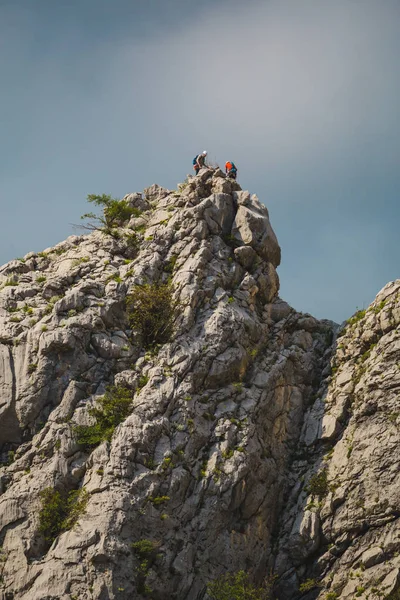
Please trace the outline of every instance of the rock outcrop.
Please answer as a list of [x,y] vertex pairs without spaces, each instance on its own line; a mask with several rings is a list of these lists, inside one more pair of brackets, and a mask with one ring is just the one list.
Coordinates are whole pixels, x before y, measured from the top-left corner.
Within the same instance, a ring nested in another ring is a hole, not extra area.
[[400,280],[386,285],[368,309],[357,312],[338,333],[335,353],[332,360],[332,373],[320,388],[315,401],[306,412],[298,449],[298,457],[292,464],[286,505],[283,512],[279,538],[279,552],[275,565],[279,576],[282,597],[294,598],[301,582],[308,581],[313,589],[305,598],[375,599],[388,597],[399,589],[400,577],[400,440],[399,436],[400,416],[399,394],[400,388]]
[[[110,235],[98,230],[86,236],[74,236],[40,254],[29,254],[0,268],[0,440],[3,465],[0,469],[1,600],[94,600],[143,598],[187,600],[207,599],[207,583],[227,572],[246,570],[258,586],[274,573],[277,598],[284,600],[367,597],[395,590],[399,579],[398,414],[400,281],[386,286],[365,314],[357,314],[345,328],[297,312],[278,297],[280,249],[265,206],[218,171],[204,169],[172,192],[155,185],[123,199],[136,212]],[[128,316],[127,299],[136,285],[170,282],[179,308],[171,340],[148,352]],[[77,440],[77,429],[93,422],[93,409],[110,384],[131,394],[130,413],[103,443],[84,447]],[[46,538],[40,518],[45,490],[54,490],[64,499],[82,489],[80,510],[52,536]]]

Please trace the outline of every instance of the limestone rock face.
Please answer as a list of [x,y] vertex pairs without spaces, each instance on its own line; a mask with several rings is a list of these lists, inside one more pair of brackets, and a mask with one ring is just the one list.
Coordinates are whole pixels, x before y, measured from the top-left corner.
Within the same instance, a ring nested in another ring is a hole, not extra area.
[[287,488],[289,496],[281,521],[278,556],[275,561],[275,569],[280,578],[279,597],[294,598],[302,582],[311,579],[318,583],[310,597],[323,600],[328,597],[342,599],[391,597],[390,593],[398,589],[400,562],[400,435],[399,391],[400,387],[400,280],[386,285],[367,310],[357,312],[338,333],[329,376],[323,381],[314,403],[307,409],[297,451],[298,457],[291,465],[291,477]]
[[[0,438],[2,465],[0,469],[0,600],[96,600],[141,598],[207,600],[207,583],[229,571],[246,570],[258,586],[275,571],[277,599],[322,598],[331,591],[343,599],[370,593],[375,582],[390,592],[398,583],[398,415],[396,410],[399,352],[399,282],[386,286],[368,311],[337,334],[338,325],[298,313],[278,297],[280,249],[264,206],[219,171],[203,169],[172,192],[156,185],[124,198],[137,212],[112,236],[98,231],[86,236],[74,236],[40,254],[31,253],[0,268]],[[171,281],[180,309],[170,341],[147,353],[128,319],[126,298],[138,284]],[[77,443],[76,427],[92,423],[91,409],[110,383],[131,391],[130,414],[115,430],[110,440],[86,450]],[[85,508],[51,540],[46,540],[39,527],[43,493],[49,487],[64,495],[78,489],[86,491]],[[305,579],[315,579],[316,586],[308,592],[298,592]]]

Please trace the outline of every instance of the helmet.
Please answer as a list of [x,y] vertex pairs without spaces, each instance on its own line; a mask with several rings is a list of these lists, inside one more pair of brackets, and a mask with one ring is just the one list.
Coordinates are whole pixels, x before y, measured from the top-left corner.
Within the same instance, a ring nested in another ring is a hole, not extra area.
[[207,152],[205,149],[202,154],[205,156],[206,154],[207,156]]

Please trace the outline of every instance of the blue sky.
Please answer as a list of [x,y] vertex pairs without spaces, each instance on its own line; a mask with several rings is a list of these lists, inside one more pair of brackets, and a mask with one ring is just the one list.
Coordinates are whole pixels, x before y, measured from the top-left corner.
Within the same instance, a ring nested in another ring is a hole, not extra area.
[[281,296],[299,310],[340,321],[370,302],[385,283],[399,277],[400,167],[400,68],[400,3],[396,0],[248,0],[241,2],[234,0],[145,0],[68,0],[0,0],[0,199],[1,211],[0,262],[51,246],[74,232],[71,226],[88,209],[85,200],[87,193],[109,193],[120,197],[156,182],[171,189],[190,172],[192,155],[206,148],[215,161],[235,160],[242,187],[256,194],[269,208],[271,221],[282,248]]

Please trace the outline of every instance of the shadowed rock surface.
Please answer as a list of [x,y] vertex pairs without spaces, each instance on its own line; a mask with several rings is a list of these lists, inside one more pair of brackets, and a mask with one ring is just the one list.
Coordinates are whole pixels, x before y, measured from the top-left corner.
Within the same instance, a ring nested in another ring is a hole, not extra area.
[[[218,171],[204,170],[173,192],[155,185],[124,198],[138,212],[118,228],[118,238],[98,231],[85,236],[74,236],[41,254],[29,254],[0,268],[0,441],[3,465],[0,469],[1,600],[95,600],[139,598],[205,600],[207,583],[224,573],[245,570],[257,586],[276,574],[274,597],[284,600],[387,597],[399,584],[399,425],[398,390],[400,382],[400,280],[387,285],[368,310],[355,316],[344,328],[297,312],[278,297],[280,249],[265,206]],[[126,298],[137,284],[172,281],[180,307],[171,340],[153,352],[146,352],[128,320]],[[115,430],[111,439],[90,450],[77,444],[76,426],[91,423],[90,409],[110,384],[131,390],[131,413]],[[87,504],[74,525],[47,542],[40,529],[41,491],[53,487],[62,494],[84,488],[89,495]],[[133,544],[145,539],[155,548],[144,560]],[[135,232],[139,243],[131,245],[127,236]]]

